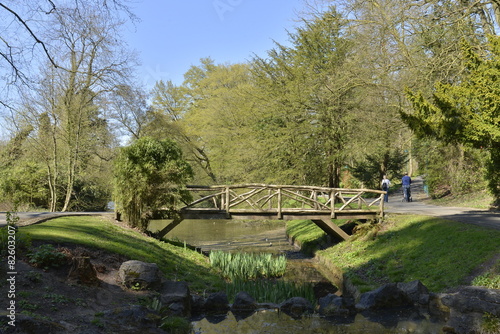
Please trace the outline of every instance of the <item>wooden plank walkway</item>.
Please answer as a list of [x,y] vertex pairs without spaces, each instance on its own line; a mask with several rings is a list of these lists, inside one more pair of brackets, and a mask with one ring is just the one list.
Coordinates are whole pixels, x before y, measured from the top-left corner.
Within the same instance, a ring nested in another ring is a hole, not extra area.
[[386,192],[378,190],[333,188],[306,186],[251,184],[244,184],[240,185],[200,186],[188,186],[188,190],[193,194],[194,201],[179,210],[179,217],[159,232],[160,239],[185,219],[245,219],[256,220],[260,219],[285,220],[306,219],[311,220],[328,234],[347,239],[349,236],[333,223],[331,219],[372,219],[383,217],[384,209],[383,197]]

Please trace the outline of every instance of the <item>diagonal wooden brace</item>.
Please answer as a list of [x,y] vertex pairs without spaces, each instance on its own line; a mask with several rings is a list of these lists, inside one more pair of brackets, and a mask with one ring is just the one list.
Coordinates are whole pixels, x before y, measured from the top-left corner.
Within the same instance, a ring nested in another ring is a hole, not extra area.
[[330,220],[326,219],[316,219],[312,220],[315,224],[328,234],[333,236],[338,237],[344,240],[349,240],[350,236],[334,223]]

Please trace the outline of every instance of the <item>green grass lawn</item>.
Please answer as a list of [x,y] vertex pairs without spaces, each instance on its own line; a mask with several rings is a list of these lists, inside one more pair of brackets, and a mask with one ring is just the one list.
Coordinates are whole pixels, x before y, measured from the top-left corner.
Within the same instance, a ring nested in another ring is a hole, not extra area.
[[[407,215],[392,215],[382,225],[383,230],[378,233],[376,237],[359,237],[349,241],[340,243],[328,249],[316,253],[320,256],[330,261],[336,266],[340,268],[362,292],[370,290],[388,282],[406,282],[418,279],[432,291],[437,292],[466,283],[464,279],[477,267],[499,252],[500,238],[500,231],[481,228],[475,226],[432,217]],[[302,232],[306,241],[312,238],[320,236],[323,232],[313,224],[303,221],[292,223],[292,236],[300,240]]]
[[41,241],[54,245],[75,244],[104,250],[113,253],[121,254],[130,259],[153,263],[157,264],[168,280],[187,281],[193,291],[202,292],[219,291],[224,288],[224,282],[211,268],[207,258],[200,254],[187,248],[174,246],[143,235],[134,230],[119,226],[101,217],[62,217],[39,224],[19,228],[21,233],[28,233],[34,241]]
[[471,193],[454,195],[448,195],[444,197],[436,199],[428,199],[424,200],[429,204],[442,206],[465,207],[475,208],[482,209],[490,209],[491,205],[494,201],[493,197],[487,190],[480,191]]

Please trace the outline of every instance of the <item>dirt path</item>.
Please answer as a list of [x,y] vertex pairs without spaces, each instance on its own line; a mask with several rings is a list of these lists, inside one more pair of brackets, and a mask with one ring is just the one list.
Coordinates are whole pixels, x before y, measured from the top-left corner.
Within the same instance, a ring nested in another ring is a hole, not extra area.
[[389,202],[385,204],[384,209],[385,213],[408,214],[413,214],[440,217],[452,220],[500,230],[500,213],[490,211],[471,208],[453,207],[445,207],[426,204],[422,200],[428,198],[423,189],[423,181],[421,177],[415,177],[413,181],[411,189],[412,193],[413,202],[402,202],[402,197],[400,192],[396,190],[389,197]]
[[[108,216],[112,217],[114,213],[110,212],[20,212],[16,214],[19,218],[19,226],[24,226],[43,222],[54,218],[68,216]],[[6,221],[6,212],[0,212],[0,227],[5,226],[7,222]]]

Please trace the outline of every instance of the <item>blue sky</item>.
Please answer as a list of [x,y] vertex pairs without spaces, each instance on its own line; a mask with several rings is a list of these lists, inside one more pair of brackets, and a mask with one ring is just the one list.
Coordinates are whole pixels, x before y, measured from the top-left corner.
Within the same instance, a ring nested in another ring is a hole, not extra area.
[[182,83],[184,73],[193,65],[198,65],[201,58],[210,57],[217,63],[240,63],[251,59],[253,55],[265,56],[267,51],[274,47],[273,39],[282,44],[287,44],[287,30],[293,32],[300,13],[305,8],[304,0],[189,0],[185,1],[173,0],[139,0],[132,11],[142,20],[134,27],[128,26],[123,37],[131,48],[137,50],[142,64],[138,71],[139,79],[150,89],[157,80],[171,80],[177,85]]

